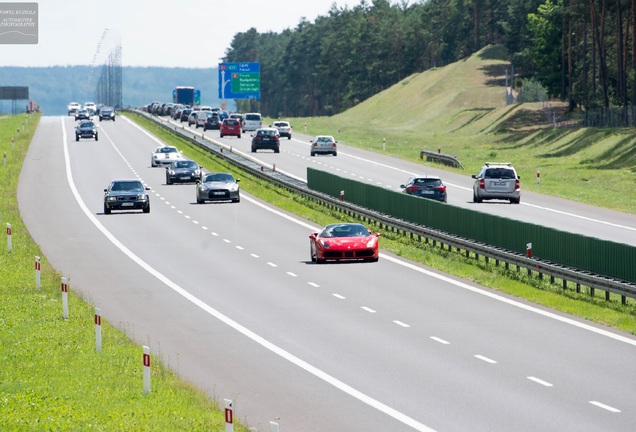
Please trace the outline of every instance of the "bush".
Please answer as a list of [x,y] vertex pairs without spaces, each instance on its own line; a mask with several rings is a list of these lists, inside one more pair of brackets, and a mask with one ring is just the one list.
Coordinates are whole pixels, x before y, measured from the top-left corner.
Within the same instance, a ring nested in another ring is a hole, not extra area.
[[528,80],[522,80],[522,84],[521,89],[517,98],[517,103],[532,102],[543,102],[547,100],[547,90],[543,87],[541,83],[533,78]]

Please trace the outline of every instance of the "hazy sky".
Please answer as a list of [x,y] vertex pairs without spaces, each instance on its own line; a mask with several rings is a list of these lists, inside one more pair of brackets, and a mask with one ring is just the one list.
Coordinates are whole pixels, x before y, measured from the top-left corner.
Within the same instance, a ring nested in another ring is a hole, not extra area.
[[[303,16],[312,23],[318,15],[326,15],[334,3],[338,8],[351,7],[359,4],[360,0],[132,0],[59,0],[17,1],[13,3],[38,3],[38,44],[28,45],[18,45],[0,44],[0,66],[48,66],[101,64],[117,41],[121,40],[123,66],[213,67],[218,64],[236,33],[246,31],[253,27],[260,32],[274,31],[279,32],[287,28],[295,28]],[[10,2],[0,1],[0,7]]]

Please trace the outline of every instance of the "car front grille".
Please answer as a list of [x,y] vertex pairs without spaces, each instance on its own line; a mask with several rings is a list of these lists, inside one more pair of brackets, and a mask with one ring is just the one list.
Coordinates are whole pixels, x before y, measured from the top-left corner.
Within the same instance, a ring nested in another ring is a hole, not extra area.
[[212,199],[218,199],[229,198],[230,194],[228,190],[210,190],[208,193],[209,198]]
[[324,258],[338,258],[347,259],[364,258],[368,258],[373,257],[374,253],[374,249],[363,249],[365,250],[351,251],[324,251]]

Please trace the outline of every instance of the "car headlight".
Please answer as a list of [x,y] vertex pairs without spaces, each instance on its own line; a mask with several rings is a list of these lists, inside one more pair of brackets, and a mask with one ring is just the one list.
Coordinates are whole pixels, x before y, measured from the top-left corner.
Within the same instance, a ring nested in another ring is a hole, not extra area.
[[327,242],[323,240],[319,242],[321,243],[321,245],[325,248],[327,249],[330,248],[329,242],[328,244]]
[[110,202],[118,200],[117,199],[117,198],[113,196],[109,196],[105,199]]
[[369,242],[368,242],[366,246],[369,248],[374,247],[376,243],[376,238],[371,239]]
[[170,170],[167,172],[171,175],[175,175],[175,171],[174,170]]
[[144,194],[138,194],[137,199],[137,200],[144,201],[148,199],[148,197]]
[[195,176],[196,175],[200,175],[201,171],[198,169],[194,171]]

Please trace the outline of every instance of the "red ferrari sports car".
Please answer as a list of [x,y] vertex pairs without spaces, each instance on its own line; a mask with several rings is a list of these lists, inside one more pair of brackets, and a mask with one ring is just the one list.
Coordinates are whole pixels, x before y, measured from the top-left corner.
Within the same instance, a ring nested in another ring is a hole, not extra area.
[[381,233],[372,233],[363,225],[356,223],[337,223],[325,226],[321,232],[315,232],[310,235],[310,253],[312,261],[318,263],[323,263],[328,260],[332,261],[349,260],[363,260],[377,262],[379,258],[378,238]]

